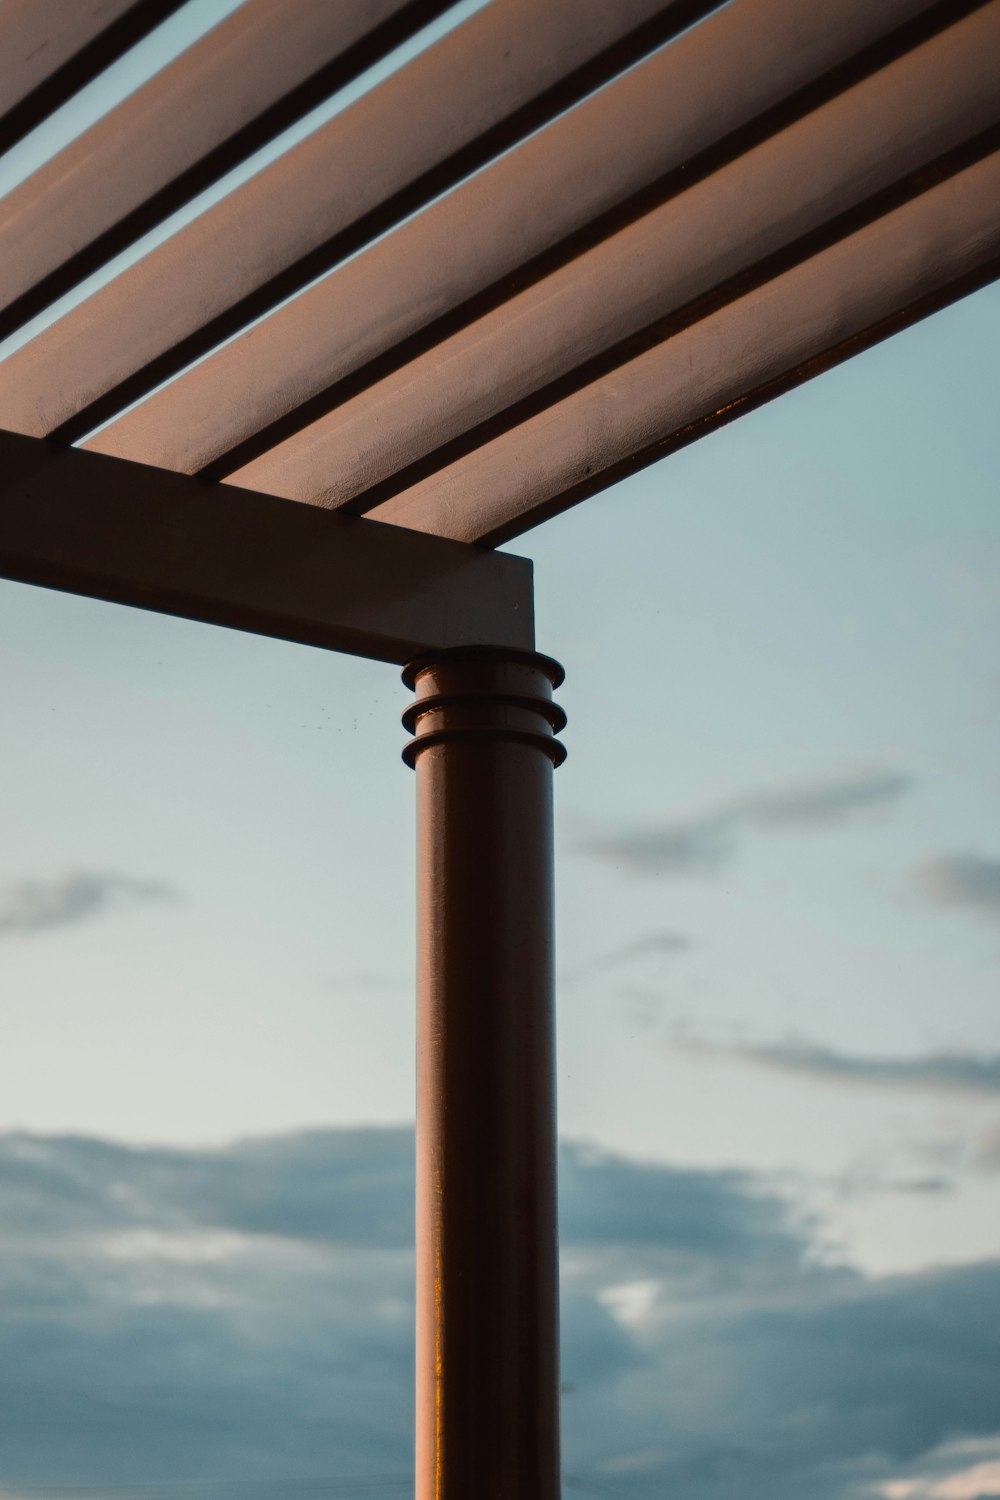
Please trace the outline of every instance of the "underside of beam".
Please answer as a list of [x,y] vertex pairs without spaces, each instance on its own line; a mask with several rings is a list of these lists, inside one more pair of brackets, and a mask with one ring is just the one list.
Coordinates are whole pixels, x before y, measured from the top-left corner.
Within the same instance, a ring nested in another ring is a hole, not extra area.
[[0,152],[6,151],[180,7],[184,0],[73,0],[6,0],[2,7],[3,47],[0,56]]
[[[367,512],[534,414],[772,278],[776,270],[806,259],[866,220],[871,221],[953,171],[956,152],[963,163],[969,142],[984,135],[1000,146],[1000,105],[996,60],[1000,55],[1000,2],[955,25],[605,241],[232,474],[233,483],[299,500]],[[127,458],[146,455],[111,448]]]
[[100,455],[56,447],[42,440],[0,431],[0,577],[400,664],[429,652],[482,644],[529,650],[534,646],[531,561],[370,521],[340,516],[296,503]]
[[371,516],[438,535],[495,546],[840,361],[1000,275],[1000,151],[970,167],[524,421],[376,508]]
[[[744,202],[762,195],[739,187],[748,150],[763,137],[770,156],[788,156],[780,137],[791,122],[815,142],[826,122],[807,118],[832,89],[839,117],[856,112],[851,80],[883,65],[885,47],[912,47],[914,24],[941,31],[942,11],[919,0],[827,0],[822,24],[796,0],[735,0],[672,44],[661,49],[345,265],[98,433],[88,444],[92,449],[220,479],[263,454],[278,483],[241,477],[237,482],[317,503],[338,504],[384,477],[364,466],[318,464],[316,472],[346,481],[336,497],[285,461],[298,433],[309,450],[317,434],[305,430],[328,413],[335,428],[350,427],[359,393],[370,392],[384,424],[387,374],[410,369],[423,393],[434,389],[458,333],[477,345],[492,321],[508,327],[515,345],[521,344],[520,308],[530,299],[549,306],[555,279],[579,281],[598,315],[621,327],[603,292],[595,296],[587,264],[614,261],[614,246],[628,226],[661,218],[673,265],[644,268],[670,307],[691,294],[675,276],[683,248],[699,236],[688,208],[693,181],[721,216],[727,245],[742,244],[740,267],[761,257],[760,235],[728,223],[733,178]],[[126,276],[49,329],[0,368],[0,419],[16,430],[73,439],[87,431],[86,405],[136,365],[148,334],[162,338],[136,267],[132,285]],[[777,166],[779,196],[760,201],[758,214],[779,246],[803,229],[791,219],[838,213],[791,163]],[[826,178],[837,169],[850,197],[869,194],[864,158],[877,157],[886,130],[902,136],[889,101],[872,134],[867,117],[847,133],[854,161],[839,162],[837,142],[819,146]],[[716,226],[707,226],[689,259],[703,286],[719,279]],[[644,253],[622,246],[628,270],[609,269],[617,297],[642,292],[636,281]],[[921,164],[945,148],[932,140],[936,121],[921,128],[908,156]],[[577,358],[560,312],[555,336],[545,331],[546,354]],[[883,183],[910,169],[897,151],[883,163]],[[431,434],[423,419],[407,450],[411,462]],[[946,78],[934,85],[939,117],[949,102]],[[533,353],[525,362],[544,384],[544,369]],[[388,461],[381,442],[360,450]],[[881,94],[876,78],[864,84],[864,97]],[[435,378],[414,368],[423,356]]]
[[[72,442],[448,188],[691,21],[716,0],[614,0],[492,0],[489,4],[204,212],[115,280],[87,314],[89,348],[70,417],[31,432]],[[0,337],[13,331],[109,257],[132,213],[98,231],[96,214],[110,194],[102,179],[112,165],[122,213],[168,147],[136,152],[121,122],[110,116],[87,134],[0,203],[0,229],[10,240],[0,271]],[[184,135],[203,136],[213,95],[234,93],[214,72],[196,99],[170,101],[169,130],[149,131],[170,141],[179,132],[175,117],[188,118]],[[286,2],[267,9],[283,22],[289,9],[314,17],[336,17],[346,6]],[[55,266],[38,278],[67,233],[77,245],[65,275]],[[254,48],[255,65],[265,78],[272,70],[272,48]],[[240,38],[248,7],[244,5],[225,24]],[[125,104],[138,111],[156,81]],[[172,207],[192,194],[169,191]],[[243,82],[250,100],[262,85]]]
[[6,253],[0,271],[0,332],[6,336],[378,60],[446,6],[450,0],[339,0],[336,5],[318,6],[311,0],[244,0],[238,9],[76,138],[7,196],[0,211]]

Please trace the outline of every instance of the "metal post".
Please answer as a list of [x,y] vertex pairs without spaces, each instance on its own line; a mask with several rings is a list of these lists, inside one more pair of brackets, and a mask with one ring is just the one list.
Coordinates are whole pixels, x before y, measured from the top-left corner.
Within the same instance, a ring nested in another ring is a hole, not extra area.
[[403,723],[415,736],[403,754],[418,776],[417,1380],[416,1500],[556,1500],[560,1493],[558,1423],[558,1314],[553,1021],[552,856],[552,770],[565,756],[554,736],[566,720],[550,696],[564,675],[558,664],[535,653],[475,647],[449,651],[409,664],[403,679],[418,694]]

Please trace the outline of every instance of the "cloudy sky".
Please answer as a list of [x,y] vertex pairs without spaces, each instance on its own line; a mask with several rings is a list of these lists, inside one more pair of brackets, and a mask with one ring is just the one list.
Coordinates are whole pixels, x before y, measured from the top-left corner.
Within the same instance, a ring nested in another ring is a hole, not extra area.
[[[509,548],[536,559],[540,647],[565,662],[569,760],[557,774],[566,1477],[568,1490],[646,1500],[971,1500],[1000,1494],[1000,531],[997,393],[1000,289],[981,292],[526,536]],[[0,1500],[46,1495],[404,1495],[410,1466],[413,782],[399,758],[406,691],[391,668],[0,582],[0,982],[6,1025],[0,1064],[0,1412]]]

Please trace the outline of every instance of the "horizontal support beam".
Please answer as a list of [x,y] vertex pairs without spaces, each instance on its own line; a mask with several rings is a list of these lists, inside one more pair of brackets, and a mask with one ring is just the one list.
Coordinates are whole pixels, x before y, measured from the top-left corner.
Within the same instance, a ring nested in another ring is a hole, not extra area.
[[[88,444],[96,450],[218,478],[233,472],[496,309],[505,320],[525,291],[728,164],[739,173],[742,154],[846,88],[946,24],[942,7],[918,0],[826,0],[821,14],[797,0],[731,0],[730,4],[643,61],[292,301],[106,427]],[[142,303],[117,291],[114,315],[96,331],[85,309],[58,324],[0,368],[0,416],[15,429],[46,436],[82,403],[97,382],[110,340],[131,352],[130,325],[142,318]],[[782,217],[798,200],[783,183]],[[627,122],[628,151],[621,150],[623,122]]]
[[371,515],[409,528],[491,545],[504,541],[825,369],[1000,274],[1000,152],[996,152],[534,416],[372,511]]
[[[16,385],[30,364],[42,378],[28,389],[9,385],[11,412],[0,395],[0,425],[65,442],[75,441],[537,128],[719,2],[714,0],[494,0],[204,212],[31,342]],[[64,204],[42,171],[0,205],[0,231],[7,242],[0,272],[0,305],[36,276],[54,242],[49,216],[56,213],[78,237],[92,214],[87,199]],[[346,0],[271,0],[270,10],[301,29],[304,12],[314,28],[347,10]],[[94,153],[95,169],[118,169],[121,152],[142,183],[147,157],[119,130]],[[206,97],[232,90],[206,89],[188,112],[175,105],[166,139],[173,139],[175,117],[189,120],[184,136],[205,131]],[[0,333],[32,303],[26,290],[20,312],[0,310]],[[272,48],[262,47],[254,65],[270,73]],[[922,3],[918,0],[885,0],[893,5]],[[239,25],[243,8],[226,24]]]
[[58,448],[42,440],[0,431],[0,577],[395,663],[452,647],[483,644],[529,649],[533,648],[531,561],[360,519],[344,517],[288,501],[79,450]]
[[635,222],[232,474],[232,483],[308,502],[366,512],[578,389],[811,255],[968,163],[969,143],[986,135],[993,150],[1000,146],[1000,90],[996,80],[1000,49],[1000,0],[992,1]]

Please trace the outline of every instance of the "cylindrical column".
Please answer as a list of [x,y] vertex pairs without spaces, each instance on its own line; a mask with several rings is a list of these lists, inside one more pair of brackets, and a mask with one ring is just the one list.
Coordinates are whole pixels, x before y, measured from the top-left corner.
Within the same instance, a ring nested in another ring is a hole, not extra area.
[[550,696],[564,675],[557,663],[533,653],[479,648],[450,651],[409,664],[403,679],[418,694],[403,723],[415,735],[403,755],[416,768],[418,799],[417,1345],[416,1500],[555,1500],[560,1494],[558,1424],[558,1317],[553,1017],[552,770],[565,756],[554,736],[566,720]]

